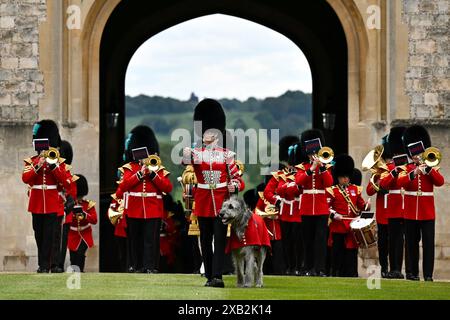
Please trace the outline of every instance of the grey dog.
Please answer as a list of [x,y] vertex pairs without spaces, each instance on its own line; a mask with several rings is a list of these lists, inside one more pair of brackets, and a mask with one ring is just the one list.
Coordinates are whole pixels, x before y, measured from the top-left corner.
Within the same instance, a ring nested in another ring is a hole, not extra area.
[[[261,246],[251,245],[236,249],[231,252],[237,276],[237,287],[252,287],[255,281],[258,288],[263,287],[263,265],[266,257],[267,249],[265,246]],[[219,216],[224,224],[230,224],[237,237],[240,241],[243,239],[249,220],[253,213],[248,208],[243,200],[236,197],[237,196],[233,196],[223,203]]]

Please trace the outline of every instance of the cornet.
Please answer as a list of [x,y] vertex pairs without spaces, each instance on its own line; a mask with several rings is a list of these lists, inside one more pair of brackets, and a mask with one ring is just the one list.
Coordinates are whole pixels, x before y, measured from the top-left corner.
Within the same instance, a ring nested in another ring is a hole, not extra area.
[[58,163],[60,156],[59,150],[57,148],[51,147],[47,150],[42,151],[41,156],[45,158],[46,158],[46,162],[50,164],[54,164]]
[[144,165],[146,165],[147,166],[149,170],[157,172],[161,165],[161,160],[159,156],[155,154],[153,154],[143,160]]
[[323,147],[318,151],[317,156],[320,162],[324,164],[328,164],[332,162],[334,158],[334,151],[329,147]]

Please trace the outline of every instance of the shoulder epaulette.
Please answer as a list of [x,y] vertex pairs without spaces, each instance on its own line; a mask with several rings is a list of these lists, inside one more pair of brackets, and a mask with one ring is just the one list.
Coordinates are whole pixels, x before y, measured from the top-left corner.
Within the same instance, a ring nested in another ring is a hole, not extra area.
[[296,165],[295,167],[304,171],[306,171],[306,170],[303,164],[298,164],[300,165]]
[[26,164],[31,165],[33,164],[33,160],[31,158],[27,158],[23,160]]
[[260,199],[264,201],[265,200],[264,193],[263,191],[259,191],[258,194],[258,195],[260,198]]
[[434,166],[434,170],[438,171],[442,168],[440,166],[436,166],[435,168]]
[[95,208],[96,202],[88,200],[88,205],[87,210],[89,210],[93,208],[94,206]]
[[65,165],[67,171],[71,171],[72,170],[72,166],[68,164]]
[[363,188],[362,186],[356,186],[357,188],[358,194],[362,194]]
[[380,179],[382,179],[389,175],[391,173],[389,172],[383,172],[380,177]]
[[330,187],[326,188],[326,190],[331,196],[335,197],[334,192],[334,190],[335,186]]
[[79,178],[79,176],[75,175],[73,175],[72,178],[72,182],[76,182]]
[[111,195],[111,198],[117,201],[118,199],[116,193],[115,193]]
[[130,163],[128,163],[124,165],[121,167],[124,169],[132,170],[132,167]]
[[279,180],[279,176],[278,172],[271,172],[272,176],[278,181]]
[[334,166],[330,164],[326,164],[325,167],[327,170],[331,168],[332,167]]
[[60,157],[58,160],[59,164],[61,164],[65,162],[67,160],[64,158]]

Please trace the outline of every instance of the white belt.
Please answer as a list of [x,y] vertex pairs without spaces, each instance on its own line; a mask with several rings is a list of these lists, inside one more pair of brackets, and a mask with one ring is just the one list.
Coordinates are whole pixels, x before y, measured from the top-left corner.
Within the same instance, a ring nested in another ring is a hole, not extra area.
[[36,185],[32,186],[32,189],[47,190],[56,190],[57,188],[57,186],[55,185]]
[[404,193],[405,195],[414,196],[434,196],[434,193],[432,192],[415,191],[405,191]]
[[74,227],[72,226],[71,225],[70,230],[75,231],[82,231],[87,229],[91,227],[91,225],[90,224],[86,224],[88,225],[78,227]]
[[229,184],[226,182],[222,182],[224,183],[213,184],[215,183],[209,184],[204,184],[198,183],[197,186],[198,188],[203,189],[216,189],[225,187]]
[[[290,214],[292,217],[293,211],[293,205],[296,201],[300,201],[300,198],[296,198],[293,200],[288,200],[281,198],[280,199],[282,203],[282,204],[286,204],[290,206]],[[280,214],[281,216],[283,212],[283,205],[281,205]]]
[[311,189],[305,189],[307,190],[303,190],[303,194],[325,194],[325,190]]
[[150,193],[140,192],[129,192],[128,194],[129,196],[140,197],[155,197],[159,199],[162,199],[162,196],[154,192]]
[[398,194],[402,195],[402,209],[404,209],[404,199],[403,197],[404,191],[400,189],[395,189],[397,190],[389,190],[389,194],[385,194],[384,197],[384,209],[388,208],[387,207],[388,195],[391,194]]

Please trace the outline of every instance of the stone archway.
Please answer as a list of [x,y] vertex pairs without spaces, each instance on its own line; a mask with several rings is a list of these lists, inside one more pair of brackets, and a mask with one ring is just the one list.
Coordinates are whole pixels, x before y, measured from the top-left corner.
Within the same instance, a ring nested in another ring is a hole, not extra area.
[[[102,111],[102,104],[114,103],[110,100],[102,102],[101,90],[102,90],[101,58],[102,38],[109,21],[117,8],[127,0],[95,0],[90,6],[86,14],[82,33],[77,35],[81,44],[82,58],[77,66],[81,66],[81,72],[71,72],[73,86],[75,91],[81,92],[81,104],[71,106],[77,109],[70,112],[75,119],[82,119],[94,125],[96,131],[108,130],[108,140],[104,140],[100,137],[100,149],[109,143],[112,148],[117,148],[117,143],[123,139],[123,130],[111,130],[106,126],[105,113],[115,113],[114,109],[108,110],[109,112]],[[368,45],[367,33],[360,12],[353,1],[327,0],[327,2],[337,16],[344,33],[346,42],[346,81],[345,85],[346,95],[345,132],[348,128],[349,135],[345,134],[342,138],[345,142],[339,151],[352,151],[358,148],[358,141],[352,138],[367,127],[358,125],[373,110],[367,110],[365,90],[366,82],[366,69]],[[203,11],[199,11],[192,16],[187,15],[180,17],[174,16],[166,28],[185,20],[217,11],[222,13],[234,15],[254,21],[273,28],[278,26],[262,21],[255,21],[254,17],[232,10],[228,12],[222,8]],[[101,186],[111,185],[111,181],[102,182],[102,177],[111,175],[112,170],[117,167],[119,155],[116,151],[110,166],[100,165],[100,194],[103,190],[107,194],[110,190]],[[316,99],[316,103],[325,105],[326,101],[317,101],[325,97],[318,95]],[[317,125],[321,120],[316,116],[313,122]],[[101,271],[110,269],[100,264]],[[290,30],[279,30],[286,35]],[[279,15],[279,19],[288,19],[288,17]],[[103,228],[111,228],[106,223]],[[100,260],[103,255],[100,251]],[[320,43],[315,43],[318,48]]]

